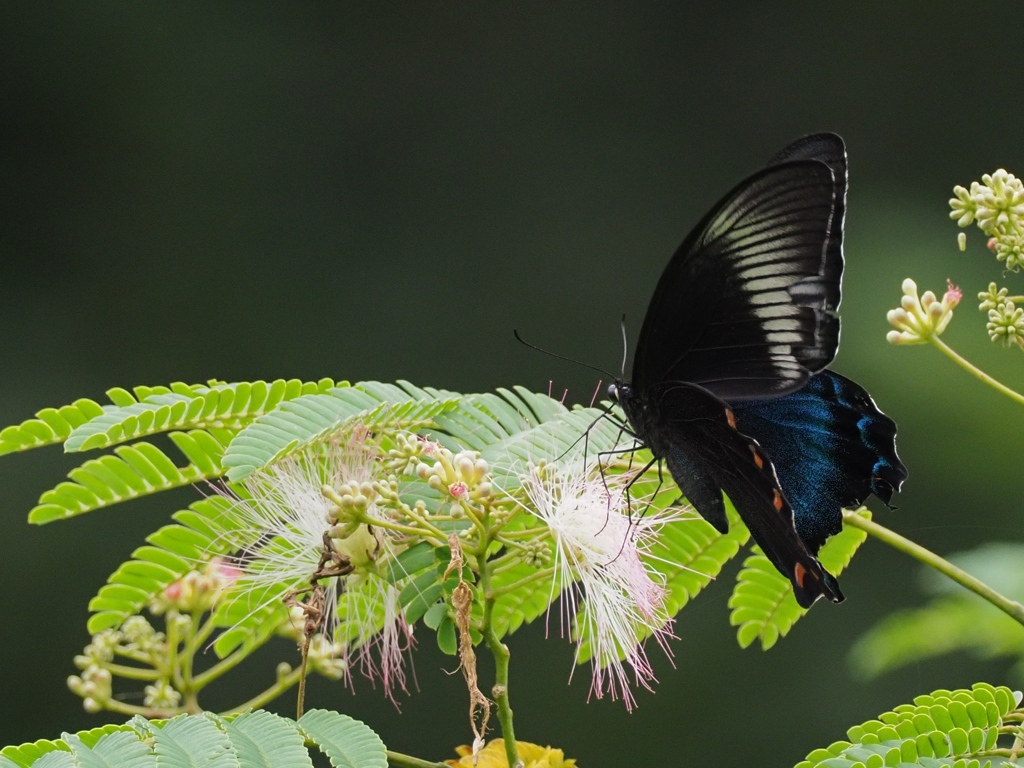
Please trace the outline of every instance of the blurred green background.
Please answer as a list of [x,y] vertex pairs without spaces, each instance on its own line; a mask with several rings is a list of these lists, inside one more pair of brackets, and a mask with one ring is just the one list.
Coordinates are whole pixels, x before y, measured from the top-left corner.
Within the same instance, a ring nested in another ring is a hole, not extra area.
[[[880,519],[941,553],[1020,536],[1022,412],[926,348],[891,348],[884,342],[886,309],[897,305],[904,276],[939,290],[951,276],[967,297],[945,338],[1009,384],[1020,380],[1020,353],[991,347],[972,296],[1001,273],[977,233],[959,254],[946,203],[952,189],[1000,166],[1024,174],[1017,60],[1024,4],[902,3],[300,3],[126,2],[0,3],[0,423],[16,423],[40,408],[138,383],[284,377],[400,378],[466,392],[520,383],[587,401],[596,383],[591,372],[537,355],[514,342],[511,331],[600,366],[615,368],[621,355],[618,319],[624,312],[634,339],[659,272],[682,237],[718,196],[793,138],[818,129],[839,131],[847,140],[851,167],[840,371],[862,382],[900,426],[899,447],[911,475],[895,514],[879,510]],[[660,683],[632,715],[612,701],[588,702],[585,670],[569,685],[572,647],[534,625],[511,637],[517,733],[527,740],[556,743],[586,766],[647,763],[697,767],[750,761],[781,767],[842,736],[846,727],[932,688],[1007,681],[1005,664],[955,657],[866,682],[850,676],[845,657],[852,640],[890,610],[922,603],[914,563],[871,541],[842,580],[847,603],[820,606],[772,651],[738,650],[726,617],[731,571],[678,618],[674,666],[655,652]],[[86,602],[121,561],[196,491],[125,505],[40,529],[24,522],[38,495],[83,459],[53,449],[6,457],[0,463],[5,534],[0,559],[6,621],[0,626],[0,744],[17,743],[99,724],[64,687],[73,656],[86,642]],[[463,683],[423,632],[414,662],[419,690],[401,701],[401,715],[361,678],[355,692],[314,680],[309,705],[339,709],[370,722],[392,748],[439,759],[469,738]],[[272,655],[218,703],[236,702],[270,680]]]

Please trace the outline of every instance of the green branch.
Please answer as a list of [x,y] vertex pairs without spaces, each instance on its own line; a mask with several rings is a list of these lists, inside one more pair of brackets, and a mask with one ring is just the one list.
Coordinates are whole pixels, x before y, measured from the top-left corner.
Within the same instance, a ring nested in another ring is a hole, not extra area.
[[1024,396],[1003,384],[968,361],[934,335],[930,335],[928,341],[958,365],[977,378],[1020,404],[1024,405]]
[[519,758],[514,734],[513,717],[509,696],[509,669],[510,651],[501,641],[494,629],[492,620],[495,601],[490,584],[489,564],[485,562],[480,570],[482,594],[491,596],[485,598],[483,628],[484,639],[495,661],[495,682],[491,692],[496,704],[498,718],[500,723],[508,761],[510,768],[520,768],[523,764]]
[[227,715],[239,714],[250,709],[258,709],[290,688],[298,681],[302,672],[301,668],[295,668],[288,674],[280,677],[276,683],[248,701],[220,714]]
[[502,587],[491,590],[485,594],[485,598],[490,599],[496,599],[513,592],[526,585],[540,579],[546,578],[555,574],[555,567],[547,567],[549,568],[540,569],[529,575],[517,581]]
[[419,758],[388,750],[386,756],[389,763],[397,768],[450,768],[446,763],[440,763],[423,760]]
[[938,571],[997,607],[1020,624],[1024,625],[1024,605],[1007,598],[979,580],[931,551],[875,522],[849,511],[843,511],[843,517],[846,524],[860,529]]

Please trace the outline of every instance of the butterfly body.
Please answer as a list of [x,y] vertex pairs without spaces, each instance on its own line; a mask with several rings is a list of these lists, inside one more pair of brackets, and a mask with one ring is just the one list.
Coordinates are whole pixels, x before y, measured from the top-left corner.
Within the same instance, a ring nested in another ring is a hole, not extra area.
[[895,451],[895,427],[858,384],[826,370],[838,347],[843,222],[846,202],[846,154],[842,140],[834,134],[816,134],[796,141],[723,197],[687,236],[662,274],[650,303],[634,357],[631,381],[617,381],[611,391],[622,407],[634,435],[665,465],[690,504],[721,533],[729,529],[722,492],[729,497],[753,538],[777,568],[791,580],[798,603],[806,607],[823,595],[836,603],[844,599],[836,581],[815,557],[822,542],[841,528],[841,510],[875,493],[887,503],[907,474]]

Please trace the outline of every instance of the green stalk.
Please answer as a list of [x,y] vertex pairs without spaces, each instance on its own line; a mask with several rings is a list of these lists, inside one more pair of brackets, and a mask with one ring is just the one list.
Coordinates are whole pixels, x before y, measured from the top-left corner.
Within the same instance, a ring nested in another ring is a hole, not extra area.
[[936,554],[916,543],[873,521],[864,518],[854,512],[844,511],[843,516],[846,524],[860,529],[902,552],[933,568],[967,589],[973,592],[1001,610],[1020,624],[1024,625],[1024,605],[1007,598],[979,580]]
[[428,761],[419,758],[388,750],[386,754],[388,762],[397,768],[448,768],[447,764]]
[[111,662],[101,662],[100,666],[115,675],[122,678],[139,680],[152,681],[161,679],[165,675],[162,671],[157,669],[132,667]]
[[220,714],[227,715],[239,714],[250,709],[258,709],[291,687],[299,680],[301,669],[297,668],[286,675],[279,678],[275,684],[246,702]]
[[929,339],[930,343],[965,370],[977,378],[1020,404],[1024,405],[1024,396],[1003,384],[975,366],[957,353],[933,334]]
[[484,609],[483,630],[485,641],[495,661],[495,682],[491,692],[496,705],[508,762],[510,768],[521,768],[523,764],[518,755],[513,724],[513,714],[510,704],[508,679],[510,655],[509,649],[501,641],[493,627],[493,611],[495,600],[491,589],[488,562],[483,562],[480,571],[481,580],[480,584],[482,594],[486,596]]
[[256,648],[261,647],[263,643],[250,647],[245,647],[234,652],[199,674],[194,677],[192,682],[193,688],[197,693],[212,681],[218,678],[237,665],[246,659]]
[[555,567],[548,567],[550,568],[539,569],[533,573],[504,587],[493,589],[484,596],[495,599],[515,591],[521,587],[540,579],[550,577],[555,574]]

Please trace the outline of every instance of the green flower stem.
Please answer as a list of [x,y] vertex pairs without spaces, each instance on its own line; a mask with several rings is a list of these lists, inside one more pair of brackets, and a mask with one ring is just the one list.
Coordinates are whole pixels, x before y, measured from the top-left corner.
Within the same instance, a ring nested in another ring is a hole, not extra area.
[[908,555],[933,568],[992,604],[1024,626],[1024,605],[1005,597],[971,575],[929,550],[877,523],[864,518],[854,512],[844,511],[843,516],[846,524],[860,529]]
[[168,650],[167,665],[168,674],[174,687],[179,691],[183,691],[185,684],[179,666],[179,645],[181,641],[179,631],[178,612],[169,609],[165,615],[165,624],[167,631],[167,646]]
[[183,707],[171,708],[157,708],[127,704],[116,699],[111,699],[104,702],[103,706],[106,710],[129,716],[140,715],[152,720],[169,719],[186,711]]
[[246,702],[220,714],[225,715],[239,714],[250,709],[257,709],[279,696],[298,682],[302,671],[301,667],[293,669],[289,674],[279,678],[276,683]]
[[510,531],[502,531],[500,539],[536,538],[539,537],[545,533],[545,529],[540,527],[533,527]]
[[388,762],[397,768],[450,768],[444,763],[440,763],[423,760],[419,758],[388,750],[386,754]]
[[245,647],[232,653],[201,673],[195,676],[192,682],[192,688],[197,693],[212,681],[218,678],[237,665],[246,659],[254,650],[262,645],[262,643],[253,647]]
[[513,714],[510,704],[508,679],[510,655],[509,649],[502,643],[493,626],[493,612],[495,601],[491,590],[489,565],[485,562],[480,570],[480,587],[485,599],[483,626],[484,639],[495,661],[495,682],[491,692],[495,701],[508,761],[510,768],[520,768],[523,764],[519,759],[513,727]]
[[[212,610],[207,620],[193,636],[187,647],[187,652],[194,655],[203,647],[208,639],[216,629],[213,622],[213,613]],[[196,621],[201,620],[202,614],[200,613],[195,617]]]
[[437,537],[442,540],[446,539],[445,534],[428,520],[417,513],[414,508],[404,504],[402,512],[426,530],[431,531]]
[[144,668],[132,667],[111,662],[102,662],[101,666],[108,671],[117,676],[128,679],[145,680],[158,680],[164,677],[164,673],[160,670],[149,668]]
[[1024,739],[1019,729],[1018,730],[1015,736],[1014,742],[1011,748],[1012,755],[1009,761],[1014,764],[1018,763],[1018,759],[1024,747]]
[[153,654],[148,653],[128,648],[120,647],[116,651],[117,655],[130,660],[135,661],[141,664],[149,666],[154,666],[154,658]]
[[[410,526],[403,525],[389,521],[384,520],[366,515],[360,517],[359,522],[376,527],[391,530],[413,536],[424,538],[433,537],[433,532]],[[446,537],[442,533],[438,543],[446,541]]]
[[529,575],[511,584],[485,592],[485,598],[493,600],[515,591],[524,586],[537,580],[553,576],[555,573],[555,567],[540,569]]
[[957,353],[933,334],[929,339],[930,343],[961,367],[982,381],[1020,404],[1024,405],[1024,396],[1003,384],[975,366]]

